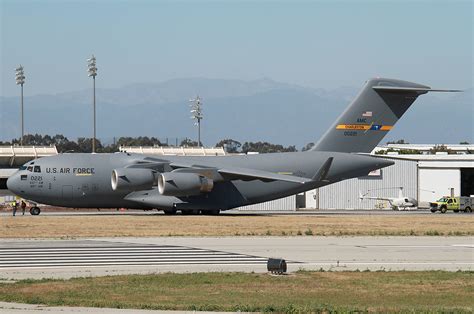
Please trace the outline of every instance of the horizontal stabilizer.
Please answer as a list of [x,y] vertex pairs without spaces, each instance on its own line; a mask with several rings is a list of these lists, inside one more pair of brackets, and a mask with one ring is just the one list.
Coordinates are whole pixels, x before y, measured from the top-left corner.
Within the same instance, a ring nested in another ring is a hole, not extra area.
[[412,91],[414,92],[418,92],[422,94],[429,92],[462,92],[462,90],[439,89],[424,88],[410,87],[389,86],[374,86],[372,87],[374,90],[385,91],[392,91],[396,92],[397,91],[404,92],[408,92]]

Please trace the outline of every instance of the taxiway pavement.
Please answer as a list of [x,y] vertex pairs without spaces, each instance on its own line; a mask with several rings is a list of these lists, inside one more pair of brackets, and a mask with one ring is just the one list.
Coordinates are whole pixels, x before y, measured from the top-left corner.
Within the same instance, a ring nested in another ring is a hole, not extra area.
[[474,237],[336,237],[301,237],[209,237],[111,238],[98,238],[74,240],[0,240],[0,278],[14,279],[39,278],[68,278],[80,276],[93,276],[139,273],[225,271],[266,272],[266,260],[271,257],[284,258],[288,263],[288,271],[325,269],[338,270],[455,270],[474,270]]

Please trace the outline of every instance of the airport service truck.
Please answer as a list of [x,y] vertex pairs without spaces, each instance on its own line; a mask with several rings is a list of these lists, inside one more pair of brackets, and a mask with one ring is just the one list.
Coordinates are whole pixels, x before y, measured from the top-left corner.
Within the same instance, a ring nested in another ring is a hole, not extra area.
[[446,196],[439,199],[438,201],[430,203],[430,209],[432,213],[434,213],[439,210],[442,213],[446,213],[447,210],[452,210],[455,212],[463,211],[468,213],[472,212],[472,210],[474,203],[474,197],[450,197]]

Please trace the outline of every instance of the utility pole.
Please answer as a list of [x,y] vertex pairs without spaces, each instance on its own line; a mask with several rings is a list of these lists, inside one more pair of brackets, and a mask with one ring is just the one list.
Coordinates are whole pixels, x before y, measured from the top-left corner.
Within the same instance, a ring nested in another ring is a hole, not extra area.
[[201,139],[201,121],[203,118],[202,106],[202,102],[199,96],[198,96],[194,99],[188,100],[193,103],[190,105],[192,114],[191,119],[192,119],[196,120],[195,125],[199,126],[198,127],[198,146],[202,146]]
[[24,130],[24,111],[23,90],[23,86],[25,82],[24,69],[22,65],[21,65],[15,69],[16,75],[16,84],[21,86],[21,132],[20,145],[23,146]]
[[87,59],[88,65],[88,76],[93,78],[93,130],[92,149],[92,153],[96,153],[96,100],[95,83],[95,79],[97,75],[96,59],[94,55],[92,55],[91,58]]

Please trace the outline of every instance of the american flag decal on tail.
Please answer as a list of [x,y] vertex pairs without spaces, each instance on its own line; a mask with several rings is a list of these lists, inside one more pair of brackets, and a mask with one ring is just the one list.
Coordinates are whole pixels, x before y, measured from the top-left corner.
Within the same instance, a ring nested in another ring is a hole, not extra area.
[[372,117],[372,111],[367,111],[361,114],[363,115],[361,116],[366,117]]

